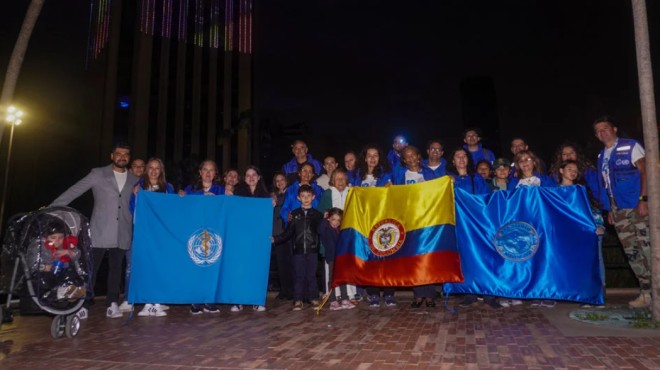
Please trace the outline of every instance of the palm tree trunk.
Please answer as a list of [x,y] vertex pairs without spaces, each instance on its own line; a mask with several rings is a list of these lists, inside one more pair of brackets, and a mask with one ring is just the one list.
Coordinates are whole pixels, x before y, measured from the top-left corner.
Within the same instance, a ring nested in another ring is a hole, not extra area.
[[649,202],[650,236],[652,261],[652,296],[653,300],[652,311],[654,320],[660,320],[660,173],[658,137],[658,132],[654,93],[652,68],[646,6],[645,0],[632,0],[637,61],[644,140],[646,153],[647,187]]
[[[28,45],[31,36],[45,0],[31,0],[14,48],[8,64],[7,70],[0,98],[0,108],[4,108],[11,103],[22,64]],[[5,125],[0,125],[0,143],[2,142],[2,138]]]

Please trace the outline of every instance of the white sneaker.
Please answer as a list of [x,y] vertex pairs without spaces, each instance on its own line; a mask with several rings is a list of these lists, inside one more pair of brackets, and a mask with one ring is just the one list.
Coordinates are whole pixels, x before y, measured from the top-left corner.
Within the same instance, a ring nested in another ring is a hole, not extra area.
[[84,307],[82,307],[76,314],[80,320],[83,320],[88,318],[88,309]]
[[164,311],[166,311],[170,309],[170,307],[169,306],[164,304],[160,304],[161,309]]
[[145,305],[142,310],[138,313],[138,316],[145,317],[145,316],[149,316],[151,315],[151,311],[153,307],[153,305],[151,304],[145,304]]
[[123,301],[121,305],[119,306],[119,310],[122,312],[131,312],[133,309],[133,305],[128,303],[127,301]]
[[518,299],[512,299],[511,298],[510,303],[512,306],[521,305],[523,304],[523,301]]
[[503,307],[507,308],[511,306],[511,300],[505,299],[500,299],[499,302],[499,304]]
[[342,309],[351,309],[356,308],[356,304],[355,306],[350,300],[343,300],[342,299],[341,304]]
[[253,310],[258,312],[262,312],[266,311],[266,307],[262,305],[255,305],[254,307],[253,305]]
[[159,304],[154,304],[150,311],[150,316],[160,317],[167,316],[167,312],[163,309],[163,305]]
[[242,311],[243,307],[242,305],[233,305],[230,310],[232,312],[238,312]]
[[121,318],[123,314],[122,313],[119,309],[117,304],[116,302],[112,302],[110,307],[107,308],[106,312],[106,316],[110,318]]

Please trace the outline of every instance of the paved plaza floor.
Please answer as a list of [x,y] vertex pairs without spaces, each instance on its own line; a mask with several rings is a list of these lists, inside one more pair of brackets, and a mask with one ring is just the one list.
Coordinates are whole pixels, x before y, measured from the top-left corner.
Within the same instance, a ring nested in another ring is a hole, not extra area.
[[[452,312],[440,304],[435,308],[410,308],[412,296],[409,292],[398,292],[398,307],[369,308],[363,301],[357,309],[341,311],[324,310],[318,317],[310,307],[298,312],[291,312],[291,301],[278,301],[269,293],[267,312],[255,312],[249,307],[238,313],[229,313],[229,306],[222,306],[222,313],[191,316],[187,306],[172,306],[166,317],[135,317],[131,320],[106,318],[102,301],[94,305],[78,336],[72,339],[53,339],[50,335],[51,316],[16,316],[13,323],[3,325],[0,331],[0,369],[230,369],[248,368],[271,369],[590,369],[660,369],[660,330],[604,328],[568,319],[568,313],[579,306],[574,303],[561,303],[554,308],[534,308],[528,304],[495,310],[481,303]],[[622,304],[635,297],[628,295],[608,296],[608,305]],[[449,307],[457,307],[459,297],[449,297]]]

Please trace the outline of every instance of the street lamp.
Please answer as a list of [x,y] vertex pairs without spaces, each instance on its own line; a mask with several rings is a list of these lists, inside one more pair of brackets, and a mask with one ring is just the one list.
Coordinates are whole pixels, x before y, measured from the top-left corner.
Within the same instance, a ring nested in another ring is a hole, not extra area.
[[[5,120],[6,124],[11,125],[7,156],[6,165],[4,176],[4,181],[2,193],[2,201],[0,207],[0,224],[3,220],[7,192],[7,188],[9,180],[8,176],[13,140],[14,128],[22,123],[24,113],[20,110],[13,106],[9,106],[6,113]],[[2,229],[2,225],[0,225],[0,229]]]

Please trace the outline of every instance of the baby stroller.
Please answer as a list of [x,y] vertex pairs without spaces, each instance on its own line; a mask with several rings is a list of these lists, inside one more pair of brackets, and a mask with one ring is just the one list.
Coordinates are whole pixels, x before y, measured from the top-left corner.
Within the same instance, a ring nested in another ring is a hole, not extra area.
[[55,338],[66,336],[71,338],[77,335],[81,326],[80,320],[76,314],[83,304],[90,286],[92,266],[91,257],[91,243],[88,220],[75,209],[67,207],[49,207],[27,214],[10,221],[7,228],[2,252],[3,268],[3,286],[6,287],[7,274],[11,271],[7,292],[7,301],[4,315],[11,315],[11,294],[23,295],[23,298],[31,299],[38,308],[55,316],[51,325],[51,335]]

